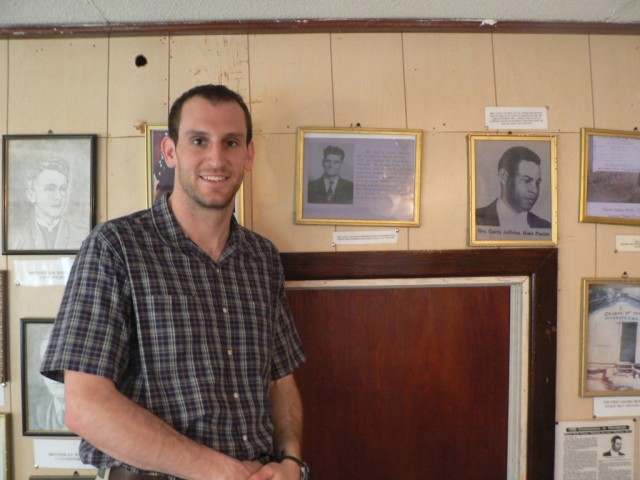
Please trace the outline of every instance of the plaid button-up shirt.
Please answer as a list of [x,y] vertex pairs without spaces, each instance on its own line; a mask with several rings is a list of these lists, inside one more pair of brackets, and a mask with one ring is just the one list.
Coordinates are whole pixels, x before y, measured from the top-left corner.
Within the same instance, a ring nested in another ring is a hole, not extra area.
[[[272,454],[273,427],[268,400],[269,382],[290,373],[304,361],[304,353],[294,325],[284,290],[284,277],[277,249],[267,240],[233,222],[229,240],[217,264],[185,236],[170,210],[165,194],[150,209],[102,224],[93,231],[83,244],[72,269],[41,370],[44,375],[62,381],[64,370],[78,371],[105,377],[114,381],[119,391],[156,415],[190,438],[240,460],[260,459]],[[83,440],[80,451],[81,460],[97,467],[116,466],[117,462]]]

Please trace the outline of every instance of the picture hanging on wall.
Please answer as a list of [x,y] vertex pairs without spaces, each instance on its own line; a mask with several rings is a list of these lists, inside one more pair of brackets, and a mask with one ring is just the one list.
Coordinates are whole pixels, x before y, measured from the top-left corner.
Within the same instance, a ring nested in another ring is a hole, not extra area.
[[8,480],[11,478],[10,471],[11,473],[10,456],[10,429],[9,424],[10,414],[6,413],[0,415],[0,480]]
[[640,132],[630,132],[582,128],[581,133],[581,180],[580,203],[580,222],[636,225],[640,225]]
[[419,223],[420,195],[420,169],[422,153],[422,130],[396,130],[353,128],[298,128],[296,192],[296,223],[301,224],[365,225],[418,227]]
[[0,271],[0,383],[4,383],[8,380],[7,363],[7,337],[6,333],[8,308],[7,301],[7,271]]
[[23,435],[28,436],[75,436],[64,424],[64,384],[47,378],[40,374],[39,369],[42,359],[48,344],[50,335],[53,328],[54,319],[32,318],[22,318],[21,323],[21,351],[23,426]]
[[640,279],[608,279],[586,278],[582,280],[582,320],[581,371],[580,394],[585,397],[602,396],[617,396],[640,395],[640,328]]
[[4,200],[4,225],[3,254],[74,254],[95,224],[95,189],[96,135],[3,135]]
[[557,242],[557,214],[556,137],[548,135],[469,135],[468,140],[469,164],[469,200],[470,246],[554,246]]
[[[172,192],[174,184],[175,178],[174,168],[168,167],[161,149],[162,140],[169,134],[167,125],[146,125],[145,129],[146,143],[147,167],[147,180],[148,206],[150,207],[161,194],[165,192]],[[236,194],[235,200],[234,215],[239,224],[244,225],[244,182]]]

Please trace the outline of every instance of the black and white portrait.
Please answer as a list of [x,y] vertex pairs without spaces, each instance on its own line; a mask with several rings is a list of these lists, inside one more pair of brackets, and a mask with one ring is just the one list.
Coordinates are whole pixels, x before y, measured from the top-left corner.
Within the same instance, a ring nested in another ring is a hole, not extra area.
[[75,253],[95,223],[94,212],[94,172],[96,140],[94,135],[53,136],[5,136],[3,154],[5,181],[4,185],[5,205],[4,253],[25,254],[48,253]]
[[541,137],[542,140],[527,138],[473,136],[470,144],[471,160],[471,169],[474,173],[472,181],[472,191],[476,194],[471,198],[472,241],[498,243],[555,243],[554,223],[555,211],[555,146],[553,137]]
[[23,434],[28,435],[39,435],[72,434],[64,424],[64,384],[47,378],[40,374],[40,364],[49,341],[49,337],[53,327],[53,319],[22,319],[22,365],[23,409]]

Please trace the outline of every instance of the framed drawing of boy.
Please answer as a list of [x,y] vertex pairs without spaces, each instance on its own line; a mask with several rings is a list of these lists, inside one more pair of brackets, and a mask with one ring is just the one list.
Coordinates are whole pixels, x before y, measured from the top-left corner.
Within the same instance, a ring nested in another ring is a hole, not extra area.
[[469,135],[470,244],[478,246],[554,246],[557,241],[557,219],[556,140],[555,136],[511,135]]
[[4,135],[3,140],[4,206],[4,227],[3,254],[75,254],[95,223],[95,189],[96,135]]

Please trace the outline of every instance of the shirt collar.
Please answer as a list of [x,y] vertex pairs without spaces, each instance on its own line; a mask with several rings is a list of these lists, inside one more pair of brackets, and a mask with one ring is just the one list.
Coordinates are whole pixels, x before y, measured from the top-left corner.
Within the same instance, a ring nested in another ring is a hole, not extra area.
[[[166,191],[154,202],[151,208],[151,212],[154,226],[158,235],[162,238],[164,242],[173,247],[178,248],[184,251],[195,252],[206,255],[199,247],[192,242],[180,227],[167,201],[170,194]],[[246,231],[238,223],[234,215],[231,219],[230,235],[218,263],[223,261],[238,252],[253,254],[253,249],[247,247]]]
[[497,202],[497,206],[496,208],[500,225],[501,226],[509,226],[513,228],[528,228],[528,212],[517,212],[510,208],[500,197]]

